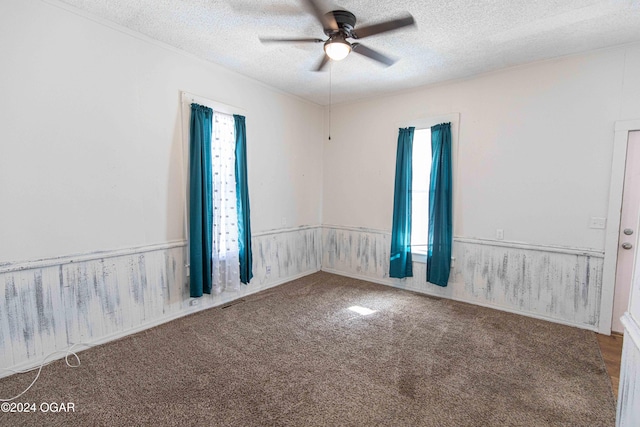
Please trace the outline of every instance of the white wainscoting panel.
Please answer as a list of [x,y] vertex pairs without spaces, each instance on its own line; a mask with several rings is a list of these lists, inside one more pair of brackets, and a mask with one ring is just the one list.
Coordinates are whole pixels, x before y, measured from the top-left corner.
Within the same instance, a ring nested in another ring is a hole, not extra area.
[[390,233],[384,231],[336,226],[323,226],[323,255],[322,270],[359,278],[428,294],[491,307],[596,331],[598,325],[602,287],[603,254],[599,252],[570,248],[545,247],[514,243],[486,241],[471,239],[454,238],[453,253],[454,262],[448,287],[443,288],[426,282],[426,264],[413,261],[413,278],[393,279],[388,277],[390,242]]
[[185,280],[184,257],[184,241],[171,244],[158,245],[141,248],[54,259],[3,266],[0,270],[0,296],[5,308],[0,314],[0,368],[27,366],[39,361],[45,356],[55,351],[62,351],[77,343],[91,343],[132,330],[182,311],[189,303],[188,287]]
[[[218,305],[318,271],[321,259],[321,229],[317,226],[273,231],[254,235],[252,239],[254,279],[247,285],[241,285],[239,291],[204,296],[196,299],[190,298],[185,266],[186,242],[179,242],[114,251],[13,264],[0,265],[0,300],[4,304],[0,314],[0,368],[23,369],[39,365],[43,358],[53,352],[67,350],[74,344],[84,343],[92,345],[110,341],[191,313]],[[0,378],[12,372],[0,370]]]
[[621,318],[625,329],[620,374],[617,408],[616,425],[620,427],[635,427],[640,425],[640,323],[628,312]]
[[250,283],[264,284],[276,281],[281,284],[285,278],[299,277],[319,271],[321,266],[322,246],[321,227],[316,225],[311,227],[303,227],[259,233],[252,236],[253,258],[253,269],[254,277]]

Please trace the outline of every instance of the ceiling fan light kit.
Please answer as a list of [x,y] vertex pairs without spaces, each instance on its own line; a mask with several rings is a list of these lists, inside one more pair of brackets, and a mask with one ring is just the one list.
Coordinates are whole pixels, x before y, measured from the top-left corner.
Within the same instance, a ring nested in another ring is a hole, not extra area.
[[299,43],[316,43],[323,42],[325,54],[314,71],[321,71],[329,60],[339,61],[345,58],[352,51],[374,60],[387,66],[391,65],[396,61],[379,52],[358,43],[348,41],[347,39],[359,39],[413,25],[415,21],[411,15],[400,18],[390,20],[356,29],[356,18],[353,13],[343,10],[335,10],[323,14],[322,0],[303,0],[317,20],[322,24],[324,34],[328,37],[327,41],[316,38],[259,38],[263,43],[274,42]]
[[324,48],[325,52],[329,58],[335,61],[339,61],[345,58],[351,52],[352,48],[350,43],[343,38],[335,37],[337,38],[330,39],[325,42]]

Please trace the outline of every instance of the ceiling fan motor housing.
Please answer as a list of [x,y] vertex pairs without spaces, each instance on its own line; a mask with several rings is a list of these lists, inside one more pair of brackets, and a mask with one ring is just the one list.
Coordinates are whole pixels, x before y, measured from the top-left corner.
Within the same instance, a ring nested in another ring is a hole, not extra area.
[[[339,30],[338,34],[343,34],[345,38],[352,37],[351,32],[355,26],[356,22],[356,18],[354,14],[348,11],[342,10],[337,10],[326,13],[326,15],[333,15],[334,18],[338,26]],[[327,36],[331,37],[336,35],[335,30],[325,28],[324,31]]]

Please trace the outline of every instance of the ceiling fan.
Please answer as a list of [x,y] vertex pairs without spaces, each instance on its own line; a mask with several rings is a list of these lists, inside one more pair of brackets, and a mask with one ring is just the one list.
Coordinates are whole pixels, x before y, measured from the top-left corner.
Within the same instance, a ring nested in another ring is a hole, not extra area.
[[370,58],[388,66],[393,64],[395,60],[357,42],[351,42],[346,39],[353,39],[357,40],[374,35],[394,30],[415,24],[414,18],[410,15],[355,29],[356,19],[354,14],[345,10],[334,10],[324,14],[319,0],[302,0],[322,25],[324,33],[329,39],[325,40],[318,38],[260,38],[261,42],[266,43],[323,43],[325,54],[314,71],[321,71],[330,59],[338,61],[343,59],[352,51]]

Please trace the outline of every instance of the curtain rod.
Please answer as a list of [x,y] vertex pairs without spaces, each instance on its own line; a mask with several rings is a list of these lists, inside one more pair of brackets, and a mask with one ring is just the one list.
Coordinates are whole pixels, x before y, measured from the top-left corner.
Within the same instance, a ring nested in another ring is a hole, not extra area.
[[246,116],[246,110],[235,106],[223,103],[190,93],[185,91],[181,91],[181,97],[183,102],[191,103],[195,103],[209,107],[213,109],[214,111],[231,115],[236,114]]

